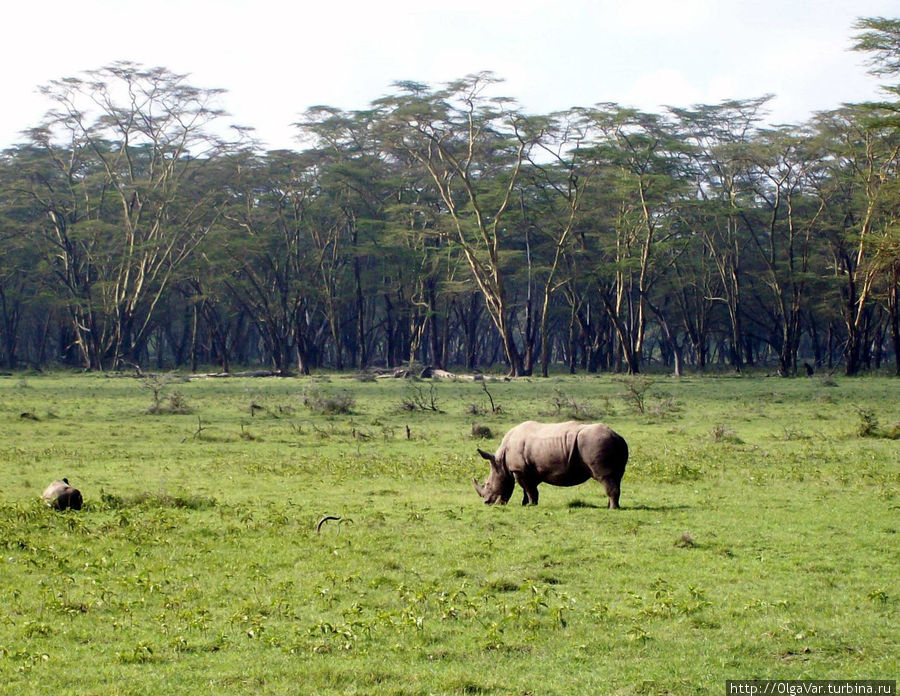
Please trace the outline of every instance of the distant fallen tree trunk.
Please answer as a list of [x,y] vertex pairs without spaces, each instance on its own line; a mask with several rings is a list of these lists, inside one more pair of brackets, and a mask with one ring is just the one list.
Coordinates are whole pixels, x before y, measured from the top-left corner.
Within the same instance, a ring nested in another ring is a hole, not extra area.
[[233,377],[277,377],[286,376],[281,371],[263,370],[257,371],[229,372],[207,373],[201,373],[191,374],[188,379],[226,378]]
[[422,376],[425,376],[442,379],[478,381],[483,381],[485,377],[481,374],[456,374],[440,368],[435,368],[430,370],[430,374]]
[[428,379],[432,378],[456,380],[482,381],[486,378],[481,373],[469,374],[456,374],[443,369],[429,366],[420,369],[403,367],[388,371],[376,373],[376,378],[380,379],[387,378],[411,378]]

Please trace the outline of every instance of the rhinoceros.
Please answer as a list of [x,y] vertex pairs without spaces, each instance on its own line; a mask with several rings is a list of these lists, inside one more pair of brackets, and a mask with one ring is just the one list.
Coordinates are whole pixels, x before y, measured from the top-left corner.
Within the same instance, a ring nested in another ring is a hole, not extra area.
[[602,423],[586,424],[573,421],[549,424],[527,420],[507,432],[494,455],[479,449],[479,455],[491,462],[491,473],[483,485],[474,480],[475,488],[486,504],[508,503],[517,481],[524,491],[523,505],[538,504],[538,485],[543,482],[558,486],[574,486],[593,478],[603,483],[609,500],[608,508],[619,508],[620,485],[628,458],[628,447],[624,438]]
[[47,505],[52,508],[58,510],[64,510],[70,508],[74,510],[78,510],[82,509],[83,499],[81,492],[70,485],[66,477],[61,480],[57,480],[51,483],[43,492],[42,498]]

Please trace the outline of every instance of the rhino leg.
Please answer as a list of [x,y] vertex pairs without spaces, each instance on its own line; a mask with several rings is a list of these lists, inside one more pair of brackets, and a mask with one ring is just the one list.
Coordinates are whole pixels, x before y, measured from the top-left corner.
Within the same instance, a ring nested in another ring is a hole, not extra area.
[[538,494],[537,483],[527,476],[526,475],[516,473],[516,479],[523,490],[523,498],[522,505],[537,505],[538,501]]
[[608,508],[613,509],[619,509],[620,485],[621,477],[604,477],[602,481],[609,499]]

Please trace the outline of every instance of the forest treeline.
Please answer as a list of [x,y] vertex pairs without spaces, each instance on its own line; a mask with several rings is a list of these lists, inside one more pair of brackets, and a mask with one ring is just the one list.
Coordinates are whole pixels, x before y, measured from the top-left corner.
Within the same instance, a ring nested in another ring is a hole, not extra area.
[[246,128],[221,136],[220,90],[199,89],[169,70],[122,62],[41,88],[51,107],[45,119],[0,159],[0,362],[8,367],[66,365],[102,371],[132,364],[163,368],[262,364],[286,373],[423,363],[472,369],[502,364],[513,375],[544,374],[555,364],[572,370],[641,372],[654,364],[676,371],[766,364],[787,377],[812,364],[853,374],[887,365],[900,374],[900,230],[900,90],[891,82],[900,71],[900,20],[869,18],[858,21],[855,49],[867,52],[872,72],[886,78],[885,102],[842,105],[799,125],[766,126],[766,97],[647,113],[609,102],[545,115],[528,114],[502,95],[500,80],[485,72],[437,87],[406,81],[362,111],[312,107],[297,124],[298,150],[262,151]]

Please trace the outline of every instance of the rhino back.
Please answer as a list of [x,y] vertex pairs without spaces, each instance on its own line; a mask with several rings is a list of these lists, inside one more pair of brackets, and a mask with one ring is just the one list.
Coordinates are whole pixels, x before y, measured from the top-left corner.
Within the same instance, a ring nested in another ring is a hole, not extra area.
[[65,489],[69,487],[68,484],[60,480],[56,480],[47,486],[42,495],[43,500],[49,504],[51,504]]
[[500,445],[506,465],[511,472],[533,471],[542,480],[550,482],[560,482],[556,485],[570,485],[570,481],[581,482],[591,474],[572,470],[572,455],[578,433],[584,426],[576,422],[546,424],[533,421],[527,421],[509,431]]

